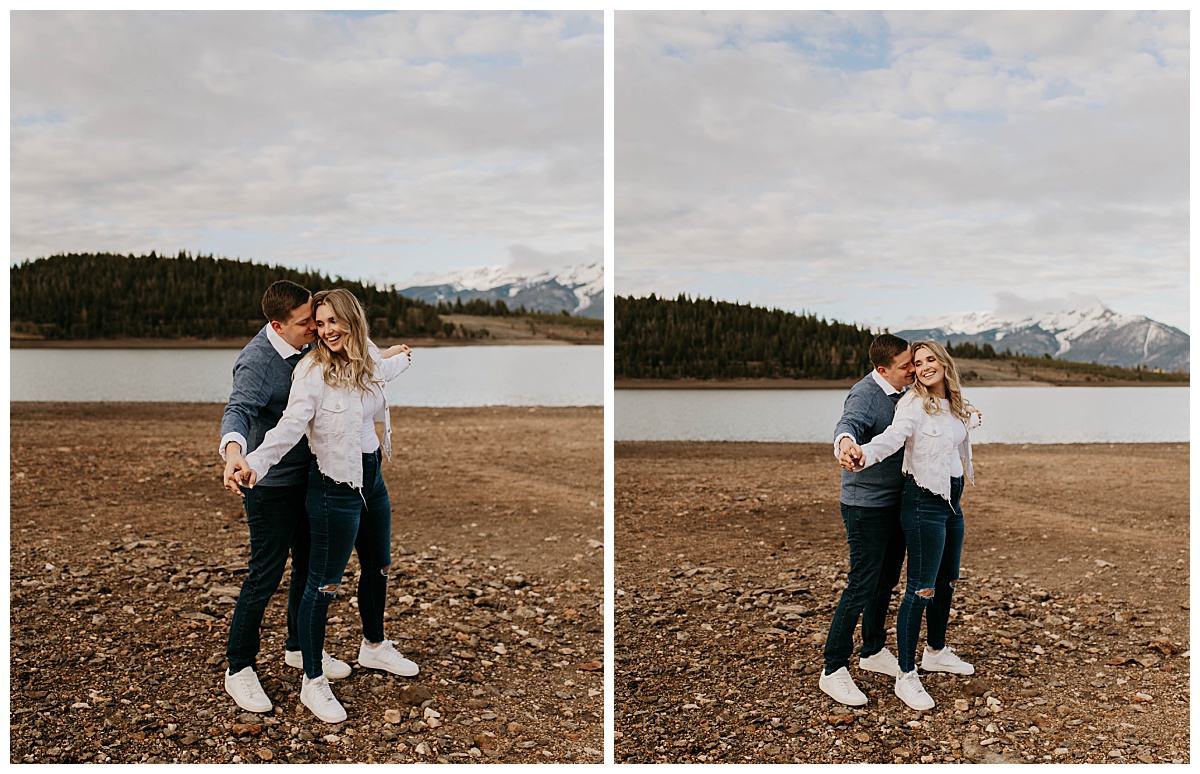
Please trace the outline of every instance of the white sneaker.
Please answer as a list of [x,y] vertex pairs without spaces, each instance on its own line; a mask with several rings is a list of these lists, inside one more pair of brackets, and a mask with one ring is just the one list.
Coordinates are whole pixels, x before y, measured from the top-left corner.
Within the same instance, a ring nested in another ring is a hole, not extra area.
[[253,667],[247,666],[234,675],[227,671],[225,677],[225,688],[227,692],[242,709],[255,713],[266,713],[272,711],[272,704],[262,688]]
[[868,700],[865,694],[858,688],[846,667],[841,667],[832,674],[826,675],[823,669],[819,680],[819,686],[822,691],[840,703],[851,706],[858,706],[865,705]]
[[[322,655],[322,673],[331,680],[343,679],[351,674],[351,668],[349,664],[333,657],[323,650]],[[301,651],[285,651],[285,663],[289,666],[303,669],[303,657]]]
[[895,688],[895,694],[907,705],[912,709],[921,711],[931,709],[936,704],[925,690],[915,669],[907,673],[901,672],[897,677]]
[[313,712],[320,720],[332,724],[343,722],[347,717],[345,710],[332,693],[327,676],[323,675],[311,680],[304,676],[300,696],[301,702]]
[[401,676],[409,677],[414,676],[420,671],[418,665],[402,656],[393,646],[392,641],[386,640],[376,647],[371,647],[365,639],[361,643],[357,661],[360,667],[379,669]]
[[859,668],[865,670],[883,674],[895,677],[899,674],[899,666],[896,658],[886,647],[866,658],[860,658],[859,664]]
[[946,672],[964,675],[971,675],[975,671],[972,665],[961,660],[955,653],[953,648],[947,645],[940,651],[935,653],[926,648],[922,654],[921,669],[928,672],[936,671],[941,672]]

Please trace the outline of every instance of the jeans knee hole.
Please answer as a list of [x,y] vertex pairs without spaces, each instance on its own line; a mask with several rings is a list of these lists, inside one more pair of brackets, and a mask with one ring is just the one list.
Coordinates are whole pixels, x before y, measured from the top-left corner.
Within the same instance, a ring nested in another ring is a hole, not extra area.
[[319,591],[323,594],[331,597],[334,596],[339,588],[339,584],[330,584],[320,588]]
[[934,595],[934,589],[923,589],[919,591],[918,590],[917,595],[926,599],[932,599]]

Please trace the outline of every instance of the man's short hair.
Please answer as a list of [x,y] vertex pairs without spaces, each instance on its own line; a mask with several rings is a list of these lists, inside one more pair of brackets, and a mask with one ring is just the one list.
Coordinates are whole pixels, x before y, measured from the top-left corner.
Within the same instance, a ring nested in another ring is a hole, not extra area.
[[890,367],[894,359],[909,347],[909,343],[904,339],[889,333],[881,333],[873,340],[869,348],[869,357],[873,367]]
[[267,289],[262,298],[262,310],[268,320],[282,323],[286,323],[290,317],[293,310],[311,300],[311,293],[305,288],[293,282],[286,280],[280,280],[275,282]]

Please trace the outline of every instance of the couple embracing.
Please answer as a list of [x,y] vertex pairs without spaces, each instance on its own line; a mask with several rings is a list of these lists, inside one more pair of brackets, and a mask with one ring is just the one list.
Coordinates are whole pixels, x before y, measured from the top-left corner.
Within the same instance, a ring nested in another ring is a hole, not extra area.
[[390,419],[383,386],[409,367],[412,352],[402,344],[381,352],[369,339],[366,317],[358,300],[344,288],[315,293],[286,280],[273,283],[263,296],[262,307],[268,323],[243,349],[234,366],[232,392],[222,420],[220,452],[225,461],[224,486],[243,497],[250,538],[249,569],[235,607],[228,638],[225,689],[239,706],[254,713],[269,712],[273,706],[261,686],[255,670],[263,612],[281,580],[289,553],[292,559],[284,662],[304,670],[300,701],[325,723],[340,723],[348,716],[331,691],[329,680],[349,677],[352,667],[323,650],[328,609],[340,585],[352,550],[358,553],[361,571],[357,592],[363,637],[357,657],[358,665],[404,676],[417,675],[418,665],[403,657],[385,637],[383,623],[391,548],[391,508],[381,472],[382,455],[374,422],[385,423],[383,450],[390,456]]
[[[858,668],[895,677],[895,694],[912,709],[927,710],[935,706],[917,674],[915,653],[923,617],[927,625],[926,646],[921,655],[921,669],[969,675],[975,671],[945,643],[952,596],[958,577],[965,525],[960,504],[964,478],[973,480],[969,431],[982,424],[982,414],[963,399],[957,367],[945,349],[934,341],[909,342],[885,332],[874,339],[868,351],[873,370],[851,389],[835,431],[834,452],[843,468],[840,502],[849,545],[850,573],[828,632],[819,689],[840,703],[857,707],[868,702],[847,669],[853,649],[853,633],[861,614],[863,635]],[[896,621],[898,657],[885,648],[887,609],[907,551],[907,585]]]

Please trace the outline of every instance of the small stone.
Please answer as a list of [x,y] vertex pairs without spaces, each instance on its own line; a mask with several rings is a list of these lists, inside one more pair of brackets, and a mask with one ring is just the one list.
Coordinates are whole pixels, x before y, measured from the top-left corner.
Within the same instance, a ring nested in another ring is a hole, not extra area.
[[402,703],[413,706],[419,706],[426,701],[433,699],[433,695],[429,689],[419,685],[405,687],[401,691],[398,698]]
[[402,722],[404,715],[399,709],[389,709],[384,711],[383,719],[385,723],[389,723],[394,724]]
[[260,748],[257,752],[258,757],[262,760],[266,761],[270,761],[274,758],[274,754],[270,749],[266,748]]
[[955,710],[959,712],[964,712],[970,710],[970,704],[969,700],[962,698],[958,698],[954,700]]

